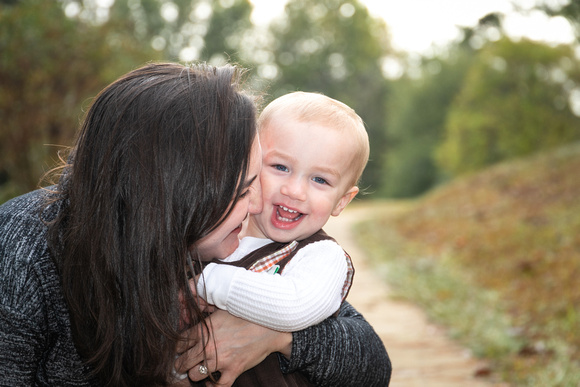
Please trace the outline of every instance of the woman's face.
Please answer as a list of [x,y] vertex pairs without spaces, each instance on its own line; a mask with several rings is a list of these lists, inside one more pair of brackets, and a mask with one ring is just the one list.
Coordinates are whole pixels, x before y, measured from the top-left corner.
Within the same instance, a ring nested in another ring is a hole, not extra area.
[[245,188],[242,192],[242,194],[230,214],[218,227],[209,234],[200,240],[196,245],[202,260],[207,261],[215,258],[222,259],[232,254],[239,244],[239,240],[238,236],[242,229],[242,223],[249,213],[254,214],[260,213],[262,209],[262,201],[259,175],[261,170],[262,160],[261,148],[257,137],[252,146],[249,168],[247,176],[247,180],[243,183]]

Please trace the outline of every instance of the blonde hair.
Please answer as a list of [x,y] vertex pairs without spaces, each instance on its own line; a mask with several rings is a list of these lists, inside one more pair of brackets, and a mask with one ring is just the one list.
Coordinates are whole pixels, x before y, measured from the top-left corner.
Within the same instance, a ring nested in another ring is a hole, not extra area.
[[368,136],[363,121],[353,109],[341,102],[319,93],[307,92],[291,92],[274,100],[264,108],[258,119],[258,128],[260,132],[267,127],[276,114],[284,112],[299,121],[304,122],[318,123],[326,127],[333,128],[341,133],[352,137],[353,158],[352,163],[353,177],[349,185],[357,185],[369,158],[370,148]]

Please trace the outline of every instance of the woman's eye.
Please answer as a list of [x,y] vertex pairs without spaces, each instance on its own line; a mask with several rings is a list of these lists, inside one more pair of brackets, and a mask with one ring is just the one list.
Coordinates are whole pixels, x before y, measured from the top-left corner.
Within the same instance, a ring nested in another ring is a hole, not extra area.
[[328,182],[324,179],[320,177],[316,177],[312,179],[314,180],[312,181],[314,181],[319,184],[328,184]]
[[288,168],[283,165],[274,165],[274,168],[279,171],[287,172],[288,170]]
[[247,189],[247,190],[240,194],[239,198],[242,199],[248,195],[249,193],[249,189]]

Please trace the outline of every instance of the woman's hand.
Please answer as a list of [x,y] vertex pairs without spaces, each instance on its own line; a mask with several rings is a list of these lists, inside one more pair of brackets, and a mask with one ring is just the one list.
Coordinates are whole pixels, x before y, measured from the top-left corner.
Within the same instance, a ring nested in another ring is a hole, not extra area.
[[[205,320],[209,328],[209,333],[201,323],[187,331],[187,338],[177,350],[180,355],[176,361],[176,370],[181,373],[188,373],[190,380],[199,381],[205,379],[208,375],[200,373],[200,365],[206,366],[210,373],[219,371],[221,375],[216,385],[228,387],[232,385],[238,376],[245,371],[257,365],[272,352],[280,352],[289,359],[291,353],[292,337],[291,333],[275,331],[233,316],[227,312],[218,310]],[[202,343],[200,339],[202,328],[204,332],[203,337],[208,344],[205,349],[205,361]]]

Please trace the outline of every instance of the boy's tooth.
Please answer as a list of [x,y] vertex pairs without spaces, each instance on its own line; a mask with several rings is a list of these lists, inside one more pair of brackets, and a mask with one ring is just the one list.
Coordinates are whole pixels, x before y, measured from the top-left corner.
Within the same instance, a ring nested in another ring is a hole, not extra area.
[[280,206],[283,210],[289,212],[293,213],[297,213],[299,211],[293,210],[292,210],[284,206]]
[[284,211],[287,212],[291,213],[295,213],[299,214],[296,218],[287,218],[281,215],[280,212],[277,212],[277,217],[280,221],[287,222],[293,222],[297,220],[302,217],[302,214],[295,210],[291,210],[281,205],[279,205],[279,208]]

